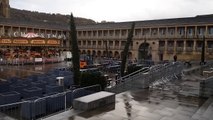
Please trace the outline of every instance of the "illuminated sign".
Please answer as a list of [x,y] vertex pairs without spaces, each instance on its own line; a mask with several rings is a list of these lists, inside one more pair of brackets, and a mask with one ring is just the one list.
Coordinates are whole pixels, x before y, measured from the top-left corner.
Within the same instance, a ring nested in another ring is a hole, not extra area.
[[4,39],[6,38],[2,39],[0,37],[0,44],[4,45],[2,44],[13,45],[17,45],[17,44],[26,46],[27,45],[31,45],[36,46],[34,45],[38,46],[40,45],[55,46],[59,46],[60,44],[60,40],[54,39],[47,40],[45,39],[40,38],[42,39],[28,39],[22,38],[18,39],[20,38],[10,39]]
[[45,44],[45,40],[31,40],[31,44]]
[[0,39],[0,43],[7,44],[9,44],[13,42],[9,39],[2,39],[1,41]]
[[18,44],[28,44],[28,40],[13,40],[13,43]]
[[55,40],[49,40],[48,39],[47,44],[60,44],[59,41]]

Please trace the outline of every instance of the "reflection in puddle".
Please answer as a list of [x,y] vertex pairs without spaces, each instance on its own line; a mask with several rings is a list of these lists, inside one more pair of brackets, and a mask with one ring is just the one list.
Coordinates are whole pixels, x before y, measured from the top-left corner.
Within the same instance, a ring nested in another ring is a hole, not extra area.
[[123,94],[125,107],[128,119],[129,120],[131,120],[131,116],[132,106],[130,103],[130,98],[127,94]]
[[47,64],[37,65],[32,65],[10,66],[5,66],[7,65],[0,66],[1,70],[0,68],[0,78],[3,79],[8,79],[12,77],[23,78],[24,78],[31,75],[38,74],[42,74],[52,69],[59,67],[68,67],[70,66],[69,62],[64,62],[60,63]]
[[[113,104],[110,104],[106,106],[94,109],[95,110],[86,111],[79,114],[77,115],[84,118],[89,118],[93,116],[97,115],[111,111],[115,109],[115,103],[111,103]],[[73,120],[78,119],[74,116],[73,116],[69,118],[69,120]]]

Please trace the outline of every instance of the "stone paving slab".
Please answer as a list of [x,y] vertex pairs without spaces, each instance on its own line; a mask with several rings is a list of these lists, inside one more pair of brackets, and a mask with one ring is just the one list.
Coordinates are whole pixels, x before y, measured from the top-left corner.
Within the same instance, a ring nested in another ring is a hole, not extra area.
[[206,118],[210,119],[209,118],[213,119],[213,103],[211,103],[211,104],[207,109],[202,116],[202,117]]
[[15,120],[15,119],[5,115],[5,114],[0,113],[0,120]]
[[[182,105],[178,103],[175,99],[157,99],[160,101],[150,101],[146,99],[142,98],[143,94],[140,94],[140,91],[129,91],[116,95],[116,103],[114,107],[107,106],[102,108],[97,109],[85,112],[81,112],[80,114],[75,114],[74,116],[61,114],[51,117],[51,119],[45,119],[43,120],[50,120],[52,119],[57,120],[109,120],[197,120],[192,118],[193,114],[195,114],[199,107],[198,106]],[[162,98],[160,94],[159,95],[155,94],[155,98],[159,96],[161,98]],[[66,118],[63,118],[59,116],[66,116]],[[142,89],[141,93],[145,92]]]

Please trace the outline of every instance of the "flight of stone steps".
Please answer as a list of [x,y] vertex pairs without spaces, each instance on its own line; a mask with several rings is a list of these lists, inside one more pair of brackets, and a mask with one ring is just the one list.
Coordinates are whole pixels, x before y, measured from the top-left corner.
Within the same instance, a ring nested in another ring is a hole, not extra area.
[[197,111],[192,117],[193,120],[213,120],[213,97],[210,97]]

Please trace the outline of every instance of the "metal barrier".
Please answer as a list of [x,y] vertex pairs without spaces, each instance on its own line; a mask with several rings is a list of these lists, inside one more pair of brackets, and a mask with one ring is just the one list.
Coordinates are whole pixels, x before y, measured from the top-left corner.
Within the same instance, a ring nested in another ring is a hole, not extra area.
[[91,94],[97,92],[99,92],[101,89],[100,85],[95,85],[86,87],[80,88],[78,88],[74,90],[70,90],[60,93],[52,93],[44,95],[44,97],[38,98],[40,97],[35,97],[24,99],[23,98],[22,102],[18,102],[9,104],[0,105],[0,119],[2,118],[1,114],[3,114],[12,118],[20,120],[34,120],[39,118],[43,118],[56,113],[65,111],[70,109],[72,106],[73,99]]
[[150,76],[150,86],[148,87],[152,88],[157,87],[161,87],[162,90],[166,85],[166,84],[172,80],[178,79],[178,76],[181,75],[183,68],[183,64],[181,63],[179,63],[175,62],[177,63],[167,64],[166,64],[154,73]]
[[125,91],[129,89],[136,88],[146,88],[153,87],[159,83],[165,83],[175,78],[177,78],[178,75],[182,73],[183,67],[183,63],[179,62],[171,62],[173,63],[160,64],[154,65],[147,69],[145,68],[143,68],[126,76],[125,76],[113,81],[111,85],[107,88],[106,87],[106,91],[110,91],[112,92],[119,93]]
[[80,88],[73,90],[72,98],[74,99],[87,95],[97,92],[101,91],[101,86],[99,85],[91,85],[93,86],[89,86],[81,88]]
[[[12,118],[19,119],[17,120],[22,120],[22,116],[21,118],[22,114],[21,109],[21,105],[25,103],[28,103],[28,101],[23,101],[25,102],[19,102],[8,104],[0,105],[0,113],[5,116],[10,116]],[[1,115],[0,117],[2,117]]]
[[40,63],[40,64],[51,63],[61,62],[64,61],[63,59],[59,57],[54,57],[56,58],[42,58],[42,60],[40,61],[36,61],[35,58],[31,60],[29,59],[23,59],[19,58],[11,59],[1,59],[0,61],[0,65],[27,65],[32,64],[32,65]]

